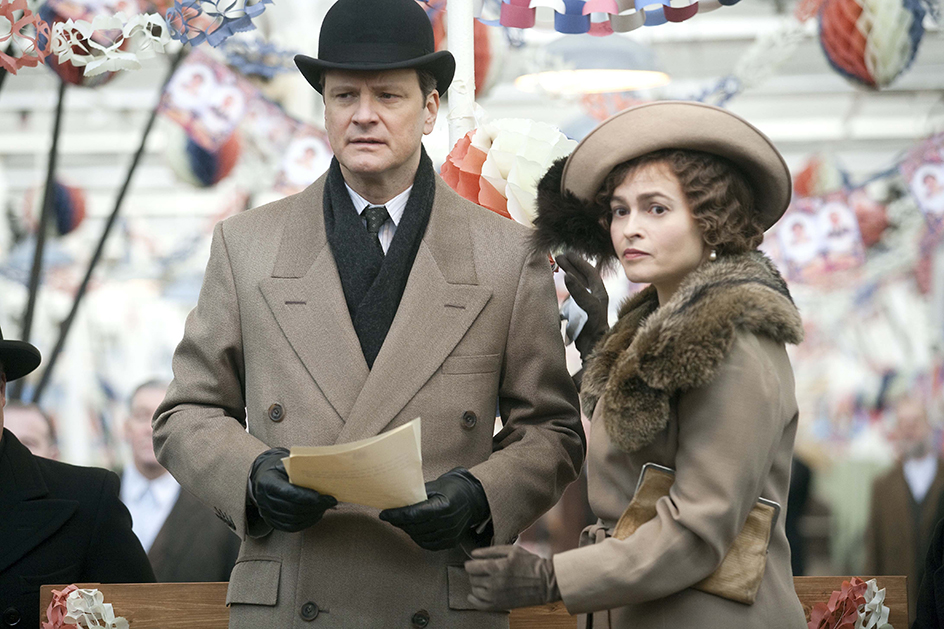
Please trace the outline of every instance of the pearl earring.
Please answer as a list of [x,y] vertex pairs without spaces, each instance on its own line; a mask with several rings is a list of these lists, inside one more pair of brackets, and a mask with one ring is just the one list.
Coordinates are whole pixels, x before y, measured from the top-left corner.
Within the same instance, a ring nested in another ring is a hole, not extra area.
[[713,262],[717,260],[717,252],[713,249],[708,256],[708,260]]

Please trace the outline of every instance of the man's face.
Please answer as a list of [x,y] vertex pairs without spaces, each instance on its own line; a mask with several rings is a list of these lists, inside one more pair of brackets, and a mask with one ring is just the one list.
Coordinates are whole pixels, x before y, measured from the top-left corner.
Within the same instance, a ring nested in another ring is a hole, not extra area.
[[343,170],[368,180],[392,179],[405,172],[414,172],[418,165],[422,136],[431,132],[435,124],[439,106],[439,95],[435,91],[424,99],[421,91],[417,71],[412,68],[377,72],[327,71],[324,78],[325,123],[330,145]]
[[920,400],[906,398],[897,404],[895,410],[897,425],[898,448],[902,459],[920,458],[929,453],[932,445],[930,441],[931,431],[925,408]]
[[30,450],[33,455],[57,460],[59,453],[58,449],[53,439],[49,424],[39,409],[33,406],[20,406],[14,405],[6,410],[5,417],[6,428],[15,435],[20,442]]
[[155,456],[153,448],[151,420],[155,411],[163,399],[166,391],[163,387],[151,387],[142,389],[135,394],[131,401],[130,410],[125,425],[125,438],[130,446],[134,465],[142,474],[149,478],[153,478],[163,473],[163,469]]

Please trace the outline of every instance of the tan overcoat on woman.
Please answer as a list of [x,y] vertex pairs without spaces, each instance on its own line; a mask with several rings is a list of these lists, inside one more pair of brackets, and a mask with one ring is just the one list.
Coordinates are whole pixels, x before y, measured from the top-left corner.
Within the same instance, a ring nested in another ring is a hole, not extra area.
[[[692,102],[664,101],[631,107],[605,121],[584,138],[567,159],[556,162],[538,184],[538,209],[532,241],[537,250],[555,255],[572,300],[587,314],[574,342],[584,361],[580,402],[592,425],[588,446],[588,495],[598,522],[581,533],[580,547],[545,559],[516,547],[476,549],[465,566],[472,588],[470,599],[479,609],[515,608],[561,600],[586,628],[598,629],[739,628],[806,629],[804,614],[794,590],[783,512],[770,532],[762,575],[740,568],[738,576],[759,590],[723,579],[726,598],[693,588],[720,567],[760,497],[786,505],[798,415],[793,373],[784,345],[802,340],[802,321],[781,275],[757,246],[790,204],[791,182],[788,168],[773,143],[747,121],[723,109]],[[627,536],[611,537],[620,519],[632,501],[643,469],[648,462],[676,470],[670,491],[656,500],[655,514]],[[598,268],[617,261],[629,281],[650,285],[621,306],[617,322],[607,331],[608,298]]]
[[[762,253],[723,258],[692,273],[670,302],[650,317],[658,305],[654,289],[645,289],[622,308],[618,322],[602,340],[584,374],[582,396],[585,411],[592,414],[588,461],[590,504],[600,521],[583,532],[578,549],[554,555],[554,567],[563,601],[570,613],[593,615],[581,617],[581,626],[595,629],[730,628],[736,627],[793,628],[805,626],[803,611],[794,592],[783,513],[772,532],[764,577],[754,605],[745,605],[689,588],[716,570],[760,496],[786,505],[792,452],[798,416],[793,373],[783,344],[798,342],[803,335],[800,318],[782,279]],[[657,516],[624,541],[607,537],[632,498],[642,466],[650,461],[678,470],[670,495],[658,501]]]

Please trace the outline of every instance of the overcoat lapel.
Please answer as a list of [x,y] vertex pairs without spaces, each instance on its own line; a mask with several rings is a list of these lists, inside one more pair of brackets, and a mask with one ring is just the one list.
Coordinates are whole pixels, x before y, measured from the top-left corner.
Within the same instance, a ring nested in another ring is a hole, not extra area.
[[37,462],[25,447],[17,441],[9,431],[4,431],[0,448],[0,482],[13,484],[13,490],[3,492],[5,498],[0,504],[0,510],[4,515],[0,519],[0,538],[3,542],[0,546],[0,572],[5,570],[57,531],[72,517],[79,505],[78,501],[59,499],[42,499],[48,492]]
[[322,204],[324,181],[324,176],[296,197],[284,224],[281,242],[272,276],[261,283],[260,288],[272,313],[287,339],[315,382],[343,421],[347,419],[368,376],[368,368],[350,318],[336,265],[326,240]]
[[491,290],[478,285],[468,216],[450,201],[456,194],[437,177],[436,199],[425,236],[415,259],[398,311],[376,360],[338,438],[339,444],[376,435],[384,429],[424,385],[449,355],[470,327],[491,297]]

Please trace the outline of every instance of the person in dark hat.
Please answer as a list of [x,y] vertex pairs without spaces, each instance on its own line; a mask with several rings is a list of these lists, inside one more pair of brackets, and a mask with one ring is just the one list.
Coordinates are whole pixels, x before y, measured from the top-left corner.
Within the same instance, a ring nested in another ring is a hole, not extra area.
[[[318,58],[296,56],[297,67],[324,99],[326,129],[335,157],[325,175],[301,193],[228,219],[217,226],[201,295],[174,358],[174,380],[153,422],[157,458],[186,488],[214,509],[244,541],[228,589],[231,627],[290,626],[306,620],[336,627],[508,627],[507,614],[473,611],[462,563],[472,547],[508,543],[556,501],[581,468],[584,446],[575,389],[566,369],[552,276],[547,257],[529,252],[527,230],[459,197],[435,173],[421,141],[434,128],[442,95],[452,80],[455,63],[449,52],[435,52],[431,23],[415,0],[340,0],[328,11],[321,29]],[[422,453],[428,500],[380,512],[289,484],[282,461],[291,446],[331,445],[371,437],[417,418],[422,417]],[[493,437],[496,399],[504,427]]]
[[0,515],[0,627],[39,628],[40,586],[45,584],[154,582],[154,575],[147,557],[133,532],[130,514],[118,498],[118,475],[103,469],[73,466],[33,455],[10,431],[3,428],[3,408],[6,404],[6,384],[30,373],[38,367],[41,357],[37,349],[26,342],[4,340],[0,331]]

